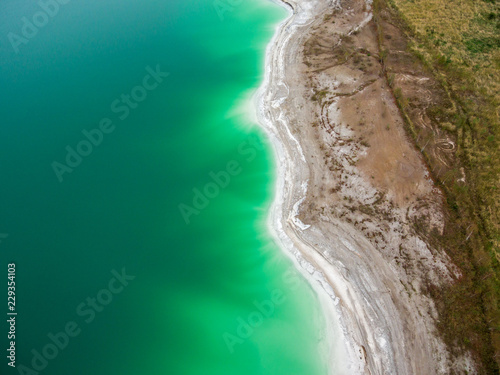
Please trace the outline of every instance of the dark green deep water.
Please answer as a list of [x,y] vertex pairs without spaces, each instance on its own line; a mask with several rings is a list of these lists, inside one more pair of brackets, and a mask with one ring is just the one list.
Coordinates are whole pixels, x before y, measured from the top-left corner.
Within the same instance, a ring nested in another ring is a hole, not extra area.
[[[7,313],[7,263],[16,262],[16,368],[9,367],[5,354],[0,361],[1,374],[89,375],[93,374],[316,375],[327,373],[318,349],[323,324],[316,296],[268,235],[265,222],[273,192],[274,165],[269,145],[250,116],[239,110],[262,81],[265,50],[277,23],[286,16],[284,11],[266,0],[239,2],[204,0],[72,0],[52,10],[52,16],[36,15],[42,8],[32,1],[3,0],[0,5],[0,232],[0,262],[0,295],[4,295],[3,314]],[[22,37],[23,16],[32,21],[34,16],[41,27],[21,44],[10,32]],[[9,346],[5,317],[1,337],[3,354]],[[130,281],[112,281],[125,269]],[[222,20],[215,6],[227,4]],[[73,156],[66,160],[68,153],[79,152],[85,156]],[[54,336],[59,338],[59,348],[51,344]],[[93,137],[94,145],[90,144],[84,130]],[[74,337],[59,334],[67,328]],[[96,130],[102,122],[107,133]]]

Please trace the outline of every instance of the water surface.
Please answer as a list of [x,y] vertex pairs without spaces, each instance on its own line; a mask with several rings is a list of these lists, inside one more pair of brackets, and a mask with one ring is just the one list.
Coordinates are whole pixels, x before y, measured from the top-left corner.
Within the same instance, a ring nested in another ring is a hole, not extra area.
[[[41,353],[51,341],[47,334],[63,331],[68,322],[75,322],[79,332],[39,372],[52,375],[125,374],[284,374],[325,374],[318,351],[322,322],[318,302],[306,282],[294,273],[292,265],[270,239],[265,224],[273,189],[274,167],[269,146],[249,115],[237,110],[252,91],[262,83],[265,48],[285,12],[270,2],[262,0],[231,6],[226,2],[183,0],[71,1],[59,8],[27,43],[18,44],[18,53],[9,40],[9,32],[22,37],[23,16],[31,21],[41,9],[37,3],[3,0],[1,7],[0,40],[0,177],[0,232],[9,234],[0,244],[0,267],[7,275],[7,262],[17,262],[17,364],[32,368],[33,350]],[[109,282],[123,271],[135,278],[122,288]],[[68,147],[86,154],[73,160],[73,167],[67,164]],[[149,91],[140,88],[152,70],[170,74],[146,80]],[[101,141],[95,130],[103,120],[106,126]],[[93,133],[95,144],[89,149],[85,132]],[[6,366],[5,358],[2,373],[24,373]],[[228,6],[222,18],[215,7],[221,4]],[[211,197],[193,202],[199,191]]]

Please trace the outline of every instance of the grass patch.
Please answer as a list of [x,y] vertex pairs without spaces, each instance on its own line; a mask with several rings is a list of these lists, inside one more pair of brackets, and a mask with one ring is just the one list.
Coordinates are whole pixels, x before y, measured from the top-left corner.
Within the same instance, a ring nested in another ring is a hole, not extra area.
[[[479,364],[481,374],[499,374],[500,352],[500,129],[499,119],[500,97],[500,23],[498,6],[494,1],[396,0],[374,0],[374,19],[376,24],[380,51],[390,50],[390,39],[384,37],[384,19],[390,18],[390,22],[401,30],[416,61],[420,61],[444,92],[452,105],[448,107],[438,104],[427,109],[427,115],[443,131],[454,135],[457,141],[457,150],[453,158],[453,164],[446,173],[433,176],[446,195],[447,213],[445,234],[429,233],[427,238],[436,248],[444,248],[463,274],[455,284],[441,288],[431,285],[427,286],[428,293],[435,299],[439,312],[438,330],[453,353],[459,354],[464,350],[470,350]],[[431,171],[439,163],[421,147],[426,142],[417,133],[411,117],[404,91],[394,86],[394,77],[387,73],[397,69],[397,64],[386,58],[381,58],[388,83],[393,89],[394,96],[410,134],[423,154]]]

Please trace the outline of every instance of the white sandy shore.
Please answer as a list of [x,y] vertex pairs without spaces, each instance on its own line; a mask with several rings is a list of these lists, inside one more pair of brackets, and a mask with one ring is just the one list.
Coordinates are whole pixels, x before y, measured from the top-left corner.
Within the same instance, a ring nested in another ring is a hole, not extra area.
[[[435,374],[448,372],[443,362],[447,352],[431,333],[433,325],[428,318],[420,318],[420,313],[404,294],[398,274],[366,238],[345,223],[331,221],[323,226],[304,224],[298,217],[299,206],[306,199],[309,180],[314,173],[320,173],[311,162],[307,162],[304,150],[311,144],[312,140],[295,138],[290,123],[296,123],[293,113],[302,109],[295,105],[303,98],[297,99],[293,84],[295,77],[287,77],[287,65],[297,63],[307,26],[337,5],[333,0],[288,0],[284,3],[272,0],[289,10],[290,16],[278,26],[266,54],[265,80],[255,97],[258,119],[272,142],[278,169],[275,196],[269,219],[270,230],[279,244],[316,291],[327,322],[326,341],[323,347],[330,374]],[[353,28],[362,28],[372,15],[368,12]]]
[[[272,1],[289,10],[289,17],[278,25],[274,36],[267,49],[266,58],[265,79],[255,98],[258,120],[266,131],[272,143],[277,163],[277,176],[275,188],[275,199],[271,207],[268,224],[271,233],[281,247],[292,260],[296,267],[310,283],[319,298],[321,306],[325,314],[326,330],[326,342],[322,343],[323,356],[331,375],[364,374],[365,363],[362,349],[351,338],[345,324],[342,320],[337,298],[330,284],[331,280],[337,279],[336,286],[342,284],[339,276],[317,252],[314,248],[308,246],[297,237],[297,232],[308,229],[297,217],[299,206],[305,198],[308,180],[308,168],[300,144],[291,134],[284,117],[279,108],[283,100],[289,94],[285,76],[283,55],[287,50],[290,41],[298,31],[298,27],[308,24],[317,14],[311,10],[316,6],[314,2],[305,3],[310,7],[295,13],[291,6],[277,0]],[[324,277],[328,273],[328,280]]]

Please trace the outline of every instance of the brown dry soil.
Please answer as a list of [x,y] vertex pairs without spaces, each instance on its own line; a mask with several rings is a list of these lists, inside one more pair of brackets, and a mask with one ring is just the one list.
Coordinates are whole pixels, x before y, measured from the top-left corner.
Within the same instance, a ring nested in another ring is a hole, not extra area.
[[462,277],[454,284],[438,289],[429,284],[428,293],[433,296],[440,313],[439,328],[450,348],[467,348],[473,352],[482,372],[490,374],[499,373],[500,347],[500,328],[498,277],[498,255],[491,246],[488,219],[482,213],[479,182],[474,180],[475,171],[471,170],[468,155],[473,149],[467,142],[467,130],[458,129],[464,117],[458,98],[447,81],[455,79],[441,74],[410,52],[410,44],[415,42],[409,30],[396,12],[383,1],[375,3],[375,11],[379,45],[384,54],[383,65],[386,78],[391,85],[408,133],[424,157],[434,179],[444,192],[447,202],[443,207],[446,220],[443,235],[428,234],[428,241],[444,248],[461,270]]
[[[450,350],[451,373],[467,373],[467,358],[472,358],[479,373],[498,373],[493,345],[498,327],[493,316],[488,316],[484,291],[478,289],[477,262],[474,257],[475,243],[482,241],[473,234],[476,225],[473,220],[461,220],[444,193],[435,187],[450,177],[458,185],[465,184],[466,177],[456,155],[457,141],[452,125],[438,114],[453,110],[454,105],[445,89],[419,59],[408,51],[408,40],[398,19],[385,7],[375,6],[375,17],[366,26],[351,31],[352,17],[362,17],[367,11],[364,1],[344,0],[341,4],[343,17],[337,9],[312,25],[303,49],[302,70],[306,91],[316,107],[310,129],[302,131],[316,139],[321,153],[315,154],[324,164],[325,176],[312,176],[307,202],[309,206],[301,211],[301,220],[306,223],[317,223],[323,215],[330,215],[352,224],[366,236],[391,264],[400,269],[402,282],[409,295],[422,293],[433,298],[436,310],[431,303],[427,312],[433,318],[439,334]],[[346,193],[360,178],[373,186],[376,192],[374,199],[359,198]],[[432,255],[425,257],[409,242],[416,237],[426,243]],[[444,266],[436,265],[437,254],[448,263]]]

